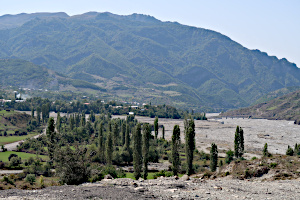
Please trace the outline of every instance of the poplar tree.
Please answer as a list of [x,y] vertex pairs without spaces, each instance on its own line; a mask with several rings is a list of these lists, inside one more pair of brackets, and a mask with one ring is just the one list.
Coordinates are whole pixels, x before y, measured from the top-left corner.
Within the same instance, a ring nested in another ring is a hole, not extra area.
[[115,120],[113,128],[113,145],[116,147],[118,145],[119,131],[117,122]]
[[218,159],[218,154],[217,145],[214,143],[211,144],[210,159],[210,168],[212,172],[216,171],[217,167]]
[[35,111],[33,107],[32,106],[31,113],[31,117],[34,118],[34,111]]
[[39,107],[37,107],[36,111],[37,109],[37,119],[38,125],[40,125],[41,117],[41,108]]
[[122,137],[122,146],[124,146],[125,142],[126,138],[125,140],[126,134],[126,124],[125,120],[122,124],[122,129],[121,127],[122,131],[121,129]]
[[126,128],[125,139],[125,149],[128,150],[129,150],[130,146],[130,135],[129,126],[130,125],[126,124]]
[[56,128],[58,131],[59,133],[61,129],[61,119],[60,112],[57,112],[57,119],[56,124]]
[[142,142],[141,129],[141,125],[142,124],[138,123],[135,129],[133,136],[133,158],[134,176],[137,181],[141,176],[142,164]]
[[55,118],[51,117],[48,122],[48,125],[46,131],[47,141],[47,145],[48,153],[50,160],[51,161],[53,162],[55,147],[55,146],[57,142],[56,134],[55,129],[54,119]]
[[162,139],[165,139],[165,128],[166,127],[162,126]]
[[244,134],[243,129],[238,126],[237,125],[235,133],[234,146],[234,154],[236,158],[242,157],[244,152]]
[[236,129],[235,133],[234,146],[234,154],[237,159],[239,156],[239,144],[240,146],[239,142],[240,144],[239,133],[239,126],[237,126]]
[[191,118],[185,120],[185,145],[187,164],[187,175],[191,175],[193,172],[192,164],[193,162],[193,155],[195,148],[195,129],[194,120]]
[[102,120],[99,125],[99,132],[98,137],[99,153],[99,157],[101,162],[104,162],[104,159],[105,155],[104,157],[105,151],[104,143],[103,132],[103,127]]
[[156,138],[157,140],[158,134],[158,117],[155,117],[154,124],[155,140]]
[[148,168],[149,152],[149,143],[150,139],[151,131],[149,124],[144,124],[143,127],[143,177],[146,181],[148,174]]
[[113,146],[112,135],[112,134],[110,131],[108,134],[106,146],[106,163],[109,165],[113,164],[112,163]]
[[171,158],[172,166],[172,170],[174,175],[178,175],[179,168],[181,163],[179,154],[180,140],[180,130],[179,125],[175,125],[173,129],[172,142],[172,160]]

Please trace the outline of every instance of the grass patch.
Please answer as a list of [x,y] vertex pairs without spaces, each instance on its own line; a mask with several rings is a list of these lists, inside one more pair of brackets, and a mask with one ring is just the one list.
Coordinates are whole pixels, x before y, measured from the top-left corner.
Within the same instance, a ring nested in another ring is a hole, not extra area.
[[33,137],[34,136],[38,134],[36,133],[31,133],[31,134],[20,136],[0,136],[0,145],[3,145],[19,141],[24,140],[27,138]]
[[[15,154],[19,156],[22,160],[26,160],[30,158],[30,157],[34,157],[38,156],[36,154],[32,154],[23,152],[5,151],[7,152],[0,152],[0,160],[2,160],[4,162],[8,162],[8,158],[10,154]],[[43,160],[47,160],[49,159],[48,156],[42,155],[38,155],[39,158],[42,158]]]

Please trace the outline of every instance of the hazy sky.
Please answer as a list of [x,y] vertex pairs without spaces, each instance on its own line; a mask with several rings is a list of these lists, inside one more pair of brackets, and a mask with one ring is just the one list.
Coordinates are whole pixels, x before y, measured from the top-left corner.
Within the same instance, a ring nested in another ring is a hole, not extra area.
[[300,0],[148,0],[49,0],[0,0],[0,15],[9,14],[44,12],[54,12],[63,11],[70,15],[80,14],[91,11],[103,12],[107,11],[116,14],[126,15],[134,13],[148,14],[162,21],[176,21],[183,24],[214,30],[228,36],[235,41],[250,49],[258,49],[280,58],[286,57],[290,62],[295,62],[299,68],[300,66]]

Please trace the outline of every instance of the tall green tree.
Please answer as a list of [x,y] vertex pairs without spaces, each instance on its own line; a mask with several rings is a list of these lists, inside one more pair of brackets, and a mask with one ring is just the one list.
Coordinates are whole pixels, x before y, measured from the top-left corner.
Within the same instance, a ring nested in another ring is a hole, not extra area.
[[144,124],[143,127],[143,177],[146,181],[148,174],[148,168],[149,152],[149,146],[151,131],[149,124]]
[[234,146],[234,154],[236,158],[242,157],[244,152],[244,133],[242,128],[238,126],[237,125],[235,133]]
[[172,160],[171,158],[172,166],[172,170],[174,175],[178,175],[179,169],[181,162],[179,154],[180,142],[180,130],[179,125],[175,125],[173,129],[172,142]]
[[61,119],[60,112],[57,112],[57,116],[56,125],[56,129],[59,131],[57,132],[61,132]]
[[56,149],[57,139],[56,133],[55,130],[55,126],[54,119],[52,116],[48,121],[48,125],[46,130],[47,142],[48,155],[49,157],[51,162],[53,162],[55,147]]
[[195,126],[194,121],[191,117],[190,119],[186,119],[184,125],[185,123],[185,145],[187,165],[187,175],[191,175],[193,172],[193,167],[192,162],[193,164],[193,159],[195,147]]
[[104,142],[103,129],[103,125],[102,120],[99,124],[99,131],[98,138],[99,156],[100,162],[102,162],[103,163],[105,159],[105,149]]
[[210,168],[212,172],[216,171],[217,167],[218,159],[218,154],[217,145],[214,143],[213,142],[211,146],[210,157]]
[[158,117],[155,117],[154,124],[155,140],[156,138],[157,140],[158,134]]
[[119,135],[119,130],[117,122],[115,120],[113,127],[113,145],[116,147],[118,145]]
[[126,138],[125,140],[126,134],[126,124],[125,120],[122,124],[121,128],[122,130],[121,129],[122,137],[122,146],[126,145],[125,144],[125,142]]
[[109,132],[108,134],[106,146],[106,163],[110,165],[112,164],[112,160],[113,150],[114,149],[113,146],[112,132]]
[[130,135],[129,124],[126,124],[126,128],[125,139],[125,149],[129,150],[130,146]]
[[35,112],[34,107],[32,107],[31,112],[31,117],[34,118],[34,110]]
[[134,176],[136,180],[140,178],[141,177],[142,163],[142,140],[141,129],[141,125],[142,124],[138,123],[135,128],[135,130],[133,136],[133,162],[134,172]]
[[162,126],[162,139],[165,139],[165,128],[166,127]]
[[37,119],[38,125],[40,125],[41,117],[41,108],[39,107],[37,107],[36,111],[37,109]]

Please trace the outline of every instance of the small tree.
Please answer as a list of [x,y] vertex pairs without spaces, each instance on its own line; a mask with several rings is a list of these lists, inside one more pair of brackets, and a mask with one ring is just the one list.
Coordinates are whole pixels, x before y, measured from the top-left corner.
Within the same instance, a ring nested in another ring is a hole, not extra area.
[[36,181],[36,178],[34,174],[27,174],[26,178],[25,176],[25,181],[29,183],[31,184],[29,185],[33,185]]
[[178,175],[179,168],[181,163],[179,154],[180,140],[180,130],[179,125],[175,125],[173,129],[172,142],[172,160],[171,158],[172,166],[172,170],[174,175]]
[[211,146],[210,157],[210,168],[212,172],[216,171],[217,167],[218,159],[218,154],[217,145],[214,143],[213,142]]
[[288,145],[288,148],[286,152],[286,155],[291,156],[295,155],[294,154],[294,152],[292,148]]
[[162,126],[162,139],[165,139],[165,128],[166,127]]
[[268,145],[269,144],[265,143],[263,151],[263,156],[265,157],[269,157],[268,146]]

